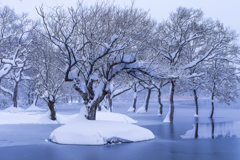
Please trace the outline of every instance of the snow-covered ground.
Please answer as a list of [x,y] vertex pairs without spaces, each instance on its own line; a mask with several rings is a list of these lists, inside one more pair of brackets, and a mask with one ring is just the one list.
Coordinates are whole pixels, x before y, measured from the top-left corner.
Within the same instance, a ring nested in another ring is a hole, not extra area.
[[0,112],[0,124],[67,124],[58,128],[52,132],[49,138],[52,142],[63,144],[68,144],[91,145],[103,145],[108,143],[133,142],[147,140],[155,138],[154,137],[153,133],[149,130],[130,123],[138,123],[135,120],[123,114],[117,113],[113,113],[106,111],[98,111],[96,114],[96,121],[87,121],[83,114],[85,107],[82,107],[80,114],[66,115],[56,114],[56,121],[52,121],[50,118],[50,111],[47,111],[47,113],[40,113],[36,111],[42,111],[43,109],[35,106],[31,106],[25,110],[21,108],[14,108],[12,106]]
[[[78,114],[67,115],[57,114],[56,113],[57,121],[52,121],[50,118],[50,111],[37,107],[33,107],[29,109],[16,108],[12,106],[4,110],[0,111],[0,124],[65,124],[65,123],[74,121],[78,115]],[[137,123],[137,121],[123,114],[118,113],[104,112],[97,112],[96,120],[107,121],[112,121],[130,123]]]

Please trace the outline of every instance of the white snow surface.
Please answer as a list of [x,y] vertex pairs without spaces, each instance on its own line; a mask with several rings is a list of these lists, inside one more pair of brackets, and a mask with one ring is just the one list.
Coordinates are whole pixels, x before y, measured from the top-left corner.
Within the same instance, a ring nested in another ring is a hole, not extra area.
[[[117,113],[107,112],[97,111],[96,114],[96,120],[99,121],[113,121],[117,122],[132,123],[137,123],[137,121],[123,114]],[[67,124],[73,123],[77,121],[80,121],[85,120],[87,119],[82,117],[84,116],[80,115],[82,111],[82,110],[81,108],[80,114],[75,114],[68,117],[66,121]],[[85,108],[84,106],[83,108]]]
[[12,105],[12,106],[9,107],[4,110],[4,111],[9,112],[20,112],[25,110],[19,107],[17,107],[17,108]]
[[165,118],[163,122],[166,123],[170,123],[170,111],[169,109],[168,113]]
[[101,106],[101,112],[110,112],[110,110],[109,110],[103,106]]
[[128,123],[137,123],[137,121],[123,114],[118,113],[106,112],[97,112],[96,116],[96,120],[111,121],[123,122]]
[[134,109],[132,105],[127,111],[128,112],[134,112]]
[[61,124],[65,124],[66,122],[66,117],[63,116],[57,113],[56,114],[56,121],[51,120],[50,118],[50,114],[51,114],[49,110],[46,114],[39,118],[37,123],[42,124],[58,124],[56,123]]
[[26,111],[36,111],[47,110],[45,109],[40,108],[33,104],[28,108],[27,107]]
[[137,110],[136,113],[146,113],[145,106],[145,104]]
[[194,117],[198,117],[198,116],[195,112]]
[[[29,112],[26,110],[20,108],[16,108],[12,106],[8,108],[7,112],[6,110],[0,111],[0,124],[62,124],[71,123],[77,121],[81,121],[85,120],[86,122],[86,119],[84,115],[86,114],[86,107],[82,107],[80,112],[81,113],[68,116],[63,115],[56,113],[57,122],[50,119],[50,110],[45,113],[38,112],[41,110],[29,110],[32,112]],[[101,120],[106,121],[114,121],[128,123],[138,123],[135,120],[123,114],[117,113],[112,113],[107,111],[101,111],[96,113],[97,117],[96,116],[97,121]]]
[[75,121],[75,123],[67,124],[56,129],[52,132],[49,138],[51,141],[56,143],[63,144],[67,144],[90,145],[103,145],[108,143],[108,141],[113,141],[118,142],[118,140],[122,142],[134,142],[147,140],[154,139],[155,137],[151,131],[142,127],[135,125],[127,123],[116,122],[106,121],[97,121],[88,120],[84,121]]

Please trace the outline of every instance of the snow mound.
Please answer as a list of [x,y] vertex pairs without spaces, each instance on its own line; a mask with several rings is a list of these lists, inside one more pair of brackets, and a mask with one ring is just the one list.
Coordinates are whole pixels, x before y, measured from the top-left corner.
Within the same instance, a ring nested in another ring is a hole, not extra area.
[[[97,111],[96,114],[96,120],[98,121],[102,120],[100,121],[113,121],[117,122],[132,123],[137,123],[137,121],[123,114],[118,113],[106,112]],[[78,114],[74,114],[74,115],[68,117],[66,121],[66,124],[75,123],[73,122],[85,120],[87,119],[83,117],[85,116],[83,116]],[[81,108],[80,114],[82,113],[82,109]],[[85,108],[84,106],[83,108]]]
[[9,112],[20,112],[25,111],[25,110],[19,107],[17,107],[17,108],[12,105],[12,106],[9,107],[4,110],[4,111]]
[[134,112],[135,110],[132,105],[127,111],[128,112]]
[[67,144],[90,145],[102,145],[110,143],[129,142],[134,142],[147,140],[154,139],[155,137],[151,131],[142,127],[135,125],[127,123],[114,122],[106,121],[97,121],[87,120],[85,121],[80,121],[76,123],[73,123],[62,126],[54,130],[51,134],[49,138],[51,141],[56,143],[63,144]]
[[51,114],[49,110],[46,114],[39,118],[38,122],[36,123],[43,124],[64,124],[66,123],[66,119],[65,117],[61,115],[56,113],[56,119],[58,120],[53,121],[52,119],[51,121],[50,114]]
[[28,108],[27,107],[26,111],[38,111],[45,110],[47,109],[43,109],[38,107],[33,104]]
[[194,117],[198,117],[198,116],[195,112]]
[[109,110],[103,106],[101,106],[101,112],[110,112],[110,110]]
[[171,122],[170,119],[170,111],[169,111],[165,118],[163,122],[166,123],[170,123]]
[[137,123],[137,121],[123,114],[118,113],[106,112],[97,112],[96,115],[96,120],[111,121],[123,122],[128,123]]
[[145,106],[144,104],[143,106],[139,108],[136,112],[137,113],[146,113]]

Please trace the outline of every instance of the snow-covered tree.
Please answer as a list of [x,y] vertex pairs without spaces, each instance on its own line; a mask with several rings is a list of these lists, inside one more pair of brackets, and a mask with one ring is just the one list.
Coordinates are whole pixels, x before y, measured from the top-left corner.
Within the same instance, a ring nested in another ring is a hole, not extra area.
[[219,100],[219,102],[223,102],[229,105],[231,101],[236,103],[235,98],[239,96],[238,90],[239,78],[237,75],[238,71],[237,73],[235,66],[230,62],[226,59],[220,59],[216,58],[212,60],[206,65],[209,65],[209,68],[207,72],[208,80],[206,84],[207,91],[208,90],[211,94],[211,100],[212,110],[209,118],[213,118],[214,110],[214,100],[215,98]]
[[24,75],[24,71],[29,69],[29,62],[27,62],[27,57],[29,53],[29,46],[32,40],[29,36],[29,34],[32,30],[34,26],[32,26],[31,20],[27,19],[27,14],[17,15],[13,10],[8,7],[4,7],[0,9],[0,52],[1,64],[0,79],[4,78],[8,79],[10,83],[8,87],[11,83],[13,86],[7,89],[5,86],[0,86],[1,90],[11,95],[12,99],[14,103],[14,107],[17,107],[17,100],[18,86],[20,82],[25,79],[29,79],[29,76]]
[[146,50],[142,47],[145,42],[154,25],[147,12],[132,7],[121,8],[117,6],[105,3],[98,3],[89,7],[85,6],[81,3],[78,3],[76,9],[72,8],[65,10],[61,7],[52,8],[48,13],[44,11],[43,7],[38,8],[38,13],[41,17],[43,22],[44,32],[39,28],[39,32],[50,40],[59,50],[58,56],[65,64],[65,81],[73,81],[75,90],[81,95],[84,101],[87,111],[85,115],[88,120],[95,120],[96,114],[96,108],[108,93],[110,89],[110,82],[114,80],[116,76],[121,73],[125,73],[133,68],[139,68],[138,55]]
[[[159,24],[156,34],[154,34],[156,38],[149,42],[155,52],[153,55],[154,61],[159,64],[159,72],[164,79],[168,79],[171,85],[170,90],[170,103],[169,112],[166,117],[164,121],[173,123],[174,105],[174,94],[176,83],[179,78],[191,78],[203,75],[202,73],[198,74],[197,73],[189,74],[189,70],[190,70],[196,66],[201,64],[201,62],[211,59],[217,56],[221,56],[221,52],[225,47],[229,47],[236,38],[236,34],[231,30],[224,27],[221,23],[217,22],[207,19],[208,20],[203,19],[203,13],[201,10],[189,9],[183,7],[179,7],[175,13],[170,14],[169,19]],[[188,44],[194,43],[196,41],[200,44],[202,40],[207,42],[204,42],[204,47],[197,48],[196,52],[192,52],[194,55],[192,59],[188,59]]]
[[34,63],[33,68],[35,70],[35,74],[32,79],[35,83],[35,91],[38,98],[38,96],[44,100],[47,104],[51,113],[49,117],[53,120],[56,120],[56,113],[55,108],[54,106],[57,100],[64,95],[63,82],[64,84],[64,73],[62,72],[61,71],[63,63],[62,62],[57,60],[55,53],[54,55],[55,49],[55,48],[48,40],[41,36],[36,37],[37,41],[36,42],[37,44],[34,52],[31,57],[32,62]]

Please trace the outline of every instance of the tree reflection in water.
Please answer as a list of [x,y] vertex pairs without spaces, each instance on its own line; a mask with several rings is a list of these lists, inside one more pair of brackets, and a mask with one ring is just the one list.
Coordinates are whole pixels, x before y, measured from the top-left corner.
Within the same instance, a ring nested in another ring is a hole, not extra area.
[[186,139],[210,139],[229,138],[240,138],[240,121],[226,122],[216,123],[215,124],[213,120],[212,121],[211,123],[200,123],[196,122],[196,124],[194,124],[192,129],[187,131],[184,135],[181,135],[181,138]]

